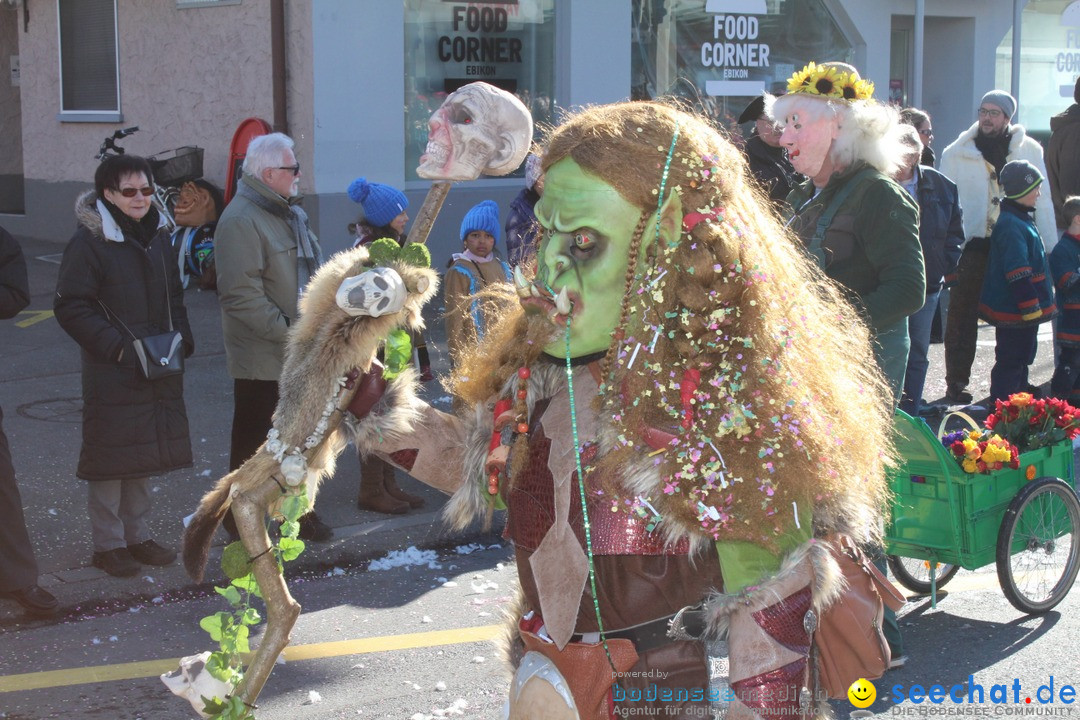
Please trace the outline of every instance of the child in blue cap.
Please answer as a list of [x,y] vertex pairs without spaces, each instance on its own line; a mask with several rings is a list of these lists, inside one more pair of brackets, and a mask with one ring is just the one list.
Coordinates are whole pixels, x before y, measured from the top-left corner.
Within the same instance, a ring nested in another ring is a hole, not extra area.
[[[406,212],[409,202],[403,192],[389,185],[369,181],[364,177],[359,177],[348,186],[347,193],[351,199],[362,206],[363,217],[349,229],[357,236],[353,246],[369,245],[377,239],[388,238],[403,246],[406,240],[404,229],[409,218]],[[404,491],[397,485],[394,467],[373,454],[366,457],[360,455],[361,474],[357,505],[358,509],[387,514],[405,514],[411,509],[422,507],[425,501],[423,497]],[[431,379],[429,359],[423,334],[411,331],[410,335],[421,380]]]
[[404,245],[404,228],[409,218],[406,212],[409,202],[403,192],[391,186],[368,181],[364,176],[353,181],[349,186],[347,192],[350,198],[362,206],[364,217],[355,224],[354,231],[357,238],[353,246],[368,245],[376,239],[389,238]]
[[510,282],[511,270],[505,261],[497,255],[495,248],[500,232],[499,207],[494,201],[484,200],[467,212],[461,224],[460,237],[464,247],[462,252],[454,254],[452,263],[446,274],[444,288],[447,338],[452,362],[456,362],[460,349],[470,346],[483,337],[485,321],[478,300],[472,296],[492,282]]
[[1005,400],[1012,394],[1028,389],[1028,370],[1036,355],[1038,325],[1051,320],[1057,313],[1052,282],[1049,276],[1044,244],[1033,217],[1043,181],[1040,171],[1027,160],[1015,160],[1005,164],[998,176],[1004,196],[1000,204],[1000,214],[990,235],[990,253],[978,310],[979,317],[995,327],[996,340],[994,365],[991,372],[990,401]]

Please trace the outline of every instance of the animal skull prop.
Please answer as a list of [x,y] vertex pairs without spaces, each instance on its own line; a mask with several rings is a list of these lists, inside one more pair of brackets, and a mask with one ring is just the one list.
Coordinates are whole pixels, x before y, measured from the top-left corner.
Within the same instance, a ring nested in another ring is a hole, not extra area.
[[450,94],[429,120],[429,140],[416,173],[425,179],[458,181],[474,179],[481,175],[505,175],[518,168],[527,155],[532,136],[532,116],[520,100],[510,93],[483,82],[475,82],[464,86]]
[[340,285],[335,298],[337,305],[350,315],[378,317],[399,311],[403,307],[407,294],[407,290],[401,276],[390,267],[378,267],[347,279]]
[[224,699],[234,690],[231,685],[214,677],[205,667],[207,661],[211,653],[206,651],[198,655],[188,656],[181,659],[179,668],[160,676],[163,683],[175,694],[188,700],[202,719],[211,717],[204,711],[205,700]]

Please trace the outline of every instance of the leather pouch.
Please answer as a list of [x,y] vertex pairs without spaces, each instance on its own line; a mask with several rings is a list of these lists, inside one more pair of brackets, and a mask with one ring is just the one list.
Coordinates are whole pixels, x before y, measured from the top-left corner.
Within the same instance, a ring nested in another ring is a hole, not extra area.
[[898,611],[907,600],[881,573],[851,538],[843,535],[834,535],[825,539],[846,581],[846,589],[836,601],[822,612],[814,640],[817,662],[819,685],[834,699],[846,698],[849,685],[860,678],[874,679],[882,676],[889,666],[891,654],[882,630],[884,605]]
[[[569,642],[561,652],[554,643],[543,640],[533,633],[519,627],[519,631],[527,651],[536,651],[551,660],[568,683],[582,720],[610,720],[608,701],[611,687],[615,679],[603,643],[590,644]],[[617,672],[626,672],[638,662],[638,655],[631,641],[625,638],[609,639],[607,645]]]

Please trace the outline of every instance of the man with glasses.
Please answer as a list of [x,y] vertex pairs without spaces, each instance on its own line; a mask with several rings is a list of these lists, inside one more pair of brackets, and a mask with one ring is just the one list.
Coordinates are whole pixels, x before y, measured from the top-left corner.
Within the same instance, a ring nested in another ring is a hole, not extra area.
[[[1042,148],[1036,140],[1027,137],[1023,126],[1009,123],[1016,110],[1016,100],[1003,90],[992,90],[984,95],[977,110],[978,120],[943,151],[940,166],[941,172],[956,183],[963,214],[965,242],[955,276],[945,278],[952,286],[945,333],[946,398],[950,403],[965,404],[972,402],[972,395],[967,388],[976,351],[978,305],[989,254],[989,236],[998,216],[1000,199],[1003,194],[998,175],[1006,163],[1015,160],[1025,160],[1031,163],[1045,176]],[[1049,253],[1057,238],[1052,204],[1047,194],[1038,200],[1034,219]]]
[[[299,206],[300,165],[295,156],[293,140],[280,132],[252,139],[247,150],[236,194],[219,218],[215,239],[215,259],[227,363],[234,385],[234,411],[231,436],[230,471],[237,468],[258,450],[272,426],[272,416],[278,400],[278,379],[281,372],[288,327],[298,314],[298,297],[322,261],[319,243],[309,227],[307,215]],[[302,518],[300,536],[307,540],[326,541],[333,533],[313,512]],[[226,530],[235,538],[235,526],[230,515],[225,521]]]

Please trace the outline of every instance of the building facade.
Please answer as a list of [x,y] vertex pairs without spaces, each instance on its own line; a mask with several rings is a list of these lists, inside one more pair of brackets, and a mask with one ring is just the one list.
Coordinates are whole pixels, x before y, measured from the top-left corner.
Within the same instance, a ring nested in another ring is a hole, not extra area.
[[[919,105],[933,114],[938,151],[971,122],[981,94],[1002,83],[1002,66],[1011,70],[1011,31],[1020,0],[505,0],[501,2],[429,0],[0,0],[0,61],[12,79],[0,88],[0,224],[15,234],[64,242],[72,234],[74,197],[91,183],[99,144],[117,128],[138,124],[141,131],[124,141],[128,151],[146,155],[189,144],[204,148],[204,177],[224,186],[232,133],[244,118],[258,117],[296,138],[306,208],[325,247],[336,251],[350,242],[346,226],[360,214],[344,191],[357,175],[403,188],[417,210],[429,185],[414,173],[426,139],[426,118],[448,92],[469,81],[484,80],[518,93],[541,125],[557,122],[562,112],[587,104],[670,95],[681,96],[728,127],[753,94],[782,87],[788,75],[809,61],[846,60],[876,84],[878,98]],[[465,211],[481,199],[495,199],[505,209],[522,186],[520,175],[455,185],[429,240],[437,264],[459,248],[457,228]],[[1059,111],[1041,84],[1031,95],[1031,112]],[[1071,3],[1032,0],[1042,24]],[[1054,79],[1054,87],[1071,83],[1080,71],[1080,62]],[[1036,85],[1035,70],[1024,70],[1022,83]],[[1021,84],[1020,116],[1030,110]]]

